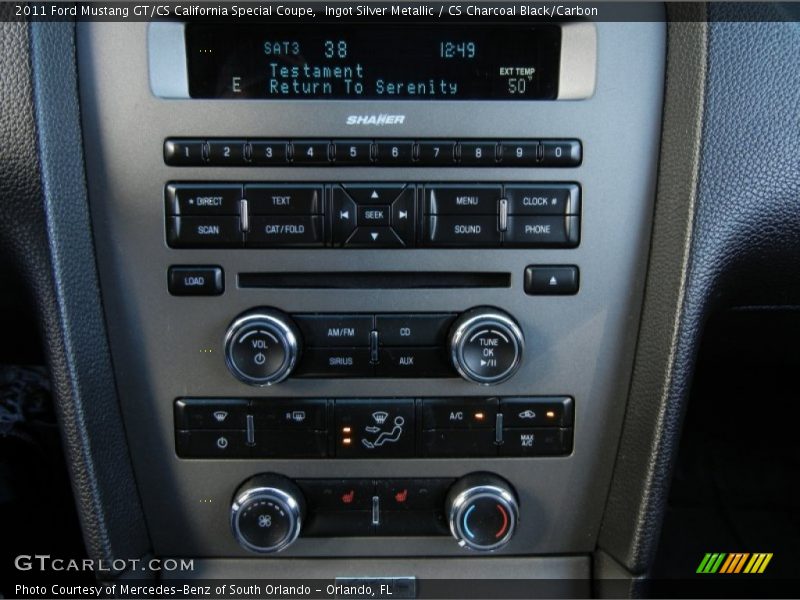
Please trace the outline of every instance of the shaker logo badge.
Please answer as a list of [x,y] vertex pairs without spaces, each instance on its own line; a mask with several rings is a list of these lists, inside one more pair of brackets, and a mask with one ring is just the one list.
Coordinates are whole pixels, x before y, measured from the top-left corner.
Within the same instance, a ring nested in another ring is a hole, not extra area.
[[400,125],[404,123],[406,115],[389,114],[381,113],[382,114],[353,115],[349,115],[346,120],[346,125],[370,125],[375,126],[396,125]]

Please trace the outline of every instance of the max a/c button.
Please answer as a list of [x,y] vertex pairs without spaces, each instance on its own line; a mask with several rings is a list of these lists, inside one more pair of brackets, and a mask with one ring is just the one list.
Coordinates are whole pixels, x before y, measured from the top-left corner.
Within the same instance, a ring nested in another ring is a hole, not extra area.
[[223,294],[224,289],[224,277],[222,268],[217,266],[204,267],[184,266],[173,266],[168,269],[168,287],[170,294],[177,296],[210,296]]

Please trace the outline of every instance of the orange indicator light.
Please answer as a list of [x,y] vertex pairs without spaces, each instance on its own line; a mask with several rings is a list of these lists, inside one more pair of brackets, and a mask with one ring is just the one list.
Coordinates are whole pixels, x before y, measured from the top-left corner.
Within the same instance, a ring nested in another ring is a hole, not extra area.
[[350,445],[352,440],[348,437],[343,439],[343,444],[346,445]]
[[343,427],[342,432],[343,430],[343,433],[347,434],[351,433],[351,427]]
[[480,421],[484,419],[485,418],[485,414],[481,412],[479,412],[474,414],[474,416],[476,420]]
[[550,418],[554,418],[555,416],[555,415],[554,411],[547,411],[546,414],[547,417]]

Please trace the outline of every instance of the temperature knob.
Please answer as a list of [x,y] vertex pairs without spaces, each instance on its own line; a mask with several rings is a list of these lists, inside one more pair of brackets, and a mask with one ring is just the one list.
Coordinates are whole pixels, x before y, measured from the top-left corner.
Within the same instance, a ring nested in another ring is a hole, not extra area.
[[234,537],[246,549],[254,552],[265,553],[279,552],[294,542],[300,533],[305,515],[305,503],[302,493],[296,485],[285,477],[274,474],[261,474],[248,480],[236,491],[231,510],[231,525]]
[[234,376],[245,383],[256,386],[266,386],[283,381],[291,374],[297,363],[300,352],[300,335],[298,329],[289,317],[282,312],[272,309],[256,309],[237,318],[228,329],[225,339],[225,355],[227,366]]
[[450,336],[450,347],[451,359],[455,368],[462,377],[470,381],[485,385],[500,383],[510,378],[520,366],[524,347],[524,339],[520,328],[510,316],[500,310],[491,308],[476,308],[462,314],[452,326]]
[[446,501],[446,512],[451,533],[461,546],[480,551],[493,551],[505,545],[513,536],[518,520],[518,504],[512,487],[504,480],[496,475],[485,473],[476,473],[464,477],[456,482],[448,493]]

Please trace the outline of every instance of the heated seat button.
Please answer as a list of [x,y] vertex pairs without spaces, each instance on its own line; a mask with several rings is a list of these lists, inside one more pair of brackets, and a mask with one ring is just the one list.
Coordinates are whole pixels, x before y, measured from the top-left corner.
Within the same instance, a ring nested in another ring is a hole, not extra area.
[[445,345],[447,334],[456,315],[452,314],[378,314],[376,318],[376,328],[379,332],[379,341],[382,346],[441,346]]
[[322,213],[323,187],[315,185],[245,185],[244,193],[248,203],[248,210],[251,215],[314,215]]
[[245,140],[208,140],[208,163],[213,166],[240,166],[245,164]]
[[505,233],[504,245],[510,247],[577,247],[580,237],[579,217],[573,216],[562,217],[552,216],[531,217],[515,215],[509,215],[507,221],[507,229]]
[[266,217],[252,217],[246,243],[247,247],[281,247],[294,246],[307,247],[322,246],[323,239],[322,216],[268,216]]
[[469,216],[431,216],[427,217],[426,241],[428,246],[457,247],[500,247],[501,234],[498,228],[498,216]]
[[573,426],[574,412],[572,399],[568,397],[560,398],[504,398],[500,400],[500,409],[503,414],[503,422],[506,427],[538,428],[543,427],[569,427]]
[[497,455],[496,436],[494,430],[486,429],[469,430],[459,429],[442,429],[442,430],[422,431],[422,441],[424,456],[429,457],[453,458],[458,457],[488,457]]
[[238,215],[240,211],[240,202],[242,198],[242,186],[222,184],[218,185],[210,184],[202,185],[168,184],[165,193],[168,214],[176,216],[186,215],[191,216]]
[[179,457],[186,458],[243,458],[249,456],[249,449],[246,443],[246,432],[242,430],[195,430],[191,431],[176,431],[176,450]]
[[223,294],[224,289],[224,277],[221,267],[215,266],[204,267],[194,266],[171,266],[168,271],[168,287],[170,294],[177,296],[211,296]]
[[169,139],[164,141],[164,161],[167,165],[174,166],[199,166],[204,164],[203,151],[205,142],[201,140],[187,140]]
[[579,288],[579,271],[577,266],[529,266],[525,268],[524,279],[524,289],[526,294],[533,295],[572,295],[577,293]]
[[324,378],[347,377],[371,377],[373,373],[369,347],[361,348],[306,348],[303,353],[302,359],[295,372],[297,377],[317,377]]
[[359,226],[366,226],[370,227],[377,226],[388,226],[390,223],[390,212],[391,210],[389,206],[363,205],[358,207],[358,215],[357,220]]
[[279,430],[261,430],[255,429],[251,451],[251,456],[261,458],[325,458],[327,454],[327,435],[326,431],[300,430],[295,431]]
[[193,217],[168,217],[168,242],[170,247],[181,248],[226,247],[238,247],[242,245],[243,237],[240,228],[240,222],[239,217]]
[[501,144],[500,154],[502,165],[506,167],[516,167],[535,166],[538,161],[538,153],[539,145],[537,142],[523,141],[518,142],[510,141],[506,141]]
[[565,167],[570,167],[579,166],[582,161],[582,152],[581,143],[576,140],[550,140],[541,142],[542,148],[542,166]]
[[457,373],[454,372],[443,347],[381,347],[379,357],[379,363],[376,367],[376,376],[388,378],[417,378],[440,377],[455,377]]
[[180,399],[175,402],[174,412],[176,429],[186,430],[193,429],[245,429],[248,406],[248,400],[230,399]]
[[460,161],[462,165],[477,166],[497,166],[497,143],[488,141],[472,142],[465,142],[463,141],[459,143],[460,149]]
[[358,400],[337,400],[335,406],[336,440],[336,457],[341,458],[393,458],[413,456],[415,447],[414,400],[382,400],[360,399]]
[[505,196],[508,202],[508,213],[520,215],[580,215],[580,187],[576,184],[515,184],[505,186]]
[[269,141],[254,141],[250,143],[251,149],[251,160],[253,164],[261,166],[277,166],[286,165],[288,161],[288,140],[271,140]]
[[454,166],[455,162],[455,141],[422,141],[418,143],[418,164],[421,166]]
[[498,402],[497,398],[483,399],[427,399],[423,400],[423,429],[494,429],[498,410]]
[[295,315],[293,318],[302,332],[305,345],[309,347],[346,347],[369,346],[370,333],[373,327],[373,315]]
[[573,433],[571,429],[545,428],[503,428],[503,442],[500,448],[500,456],[548,456],[569,454],[572,450]]
[[325,512],[338,511],[372,510],[372,499],[375,493],[372,479],[300,479],[295,482],[301,489],[311,511],[321,511]]
[[330,142],[326,141],[318,141],[292,141],[293,152],[292,157],[295,164],[299,166],[326,165],[330,164],[329,153]]
[[367,165],[371,163],[371,149],[372,145],[371,141],[355,140],[356,141],[339,140],[334,143],[334,155],[336,164],[349,165]]
[[342,246],[352,234],[356,226],[357,210],[357,206],[355,202],[345,190],[340,186],[333,186],[331,193],[331,238],[333,246]]
[[502,196],[502,187],[498,185],[429,185],[424,188],[425,208],[425,214],[450,215],[498,215],[498,203]]
[[425,478],[421,479],[379,479],[376,483],[376,493],[380,500],[381,511],[407,511],[440,510],[444,505],[445,497],[450,486],[454,481],[453,479],[433,478]]
[[376,150],[376,161],[379,166],[385,166],[408,165],[413,162],[413,153],[414,143],[411,141],[380,141],[375,144]]
[[327,401],[323,399],[300,399],[286,400],[260,399],[252,401],[251,412],[253,416],[254,428],[258,430],[303,430],[307,429],[318,430],[323,430],[327,429],[326,420]]

